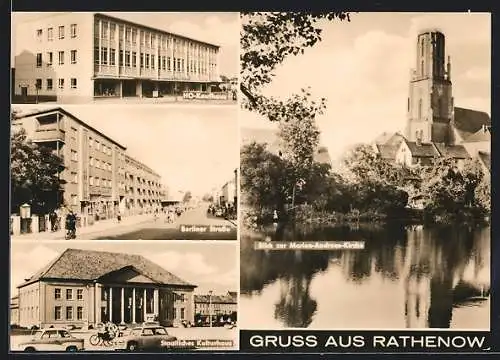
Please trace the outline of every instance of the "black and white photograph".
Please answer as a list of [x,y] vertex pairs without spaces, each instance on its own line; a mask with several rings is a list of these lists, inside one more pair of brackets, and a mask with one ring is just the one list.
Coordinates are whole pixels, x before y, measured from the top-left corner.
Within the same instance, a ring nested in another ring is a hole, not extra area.
[[21,104],[49,102],[61,104],[78,103],[121,103],[162,104],[167,103],[236,105],[237,99],[239,36],[239,13],[193,12],[159,12],[155,13],[133,12],[108,12],[102,13],[80,12],[12,12],[11,52],[12,102]]
[[76,351],[161,351],[236,350],[238,345],[237,319],[238,311],[238,281],[237,254],[235,243],[166,243],[152,242],[146,245],[139,242],[77,242],[72,243],[64,242],[23,242],[13,243],[11,249],[11,262],[10,343],[11,351],[37,352]]
[[239,156],[237,108],[220,105],[207,107],[164,106],[70,105],[60,106],[26,104],[12,107],[11,132],[11,241],[32,239],[55,240],[237,240]]
[[491,17],[489,13],[248,13],[242,14],[241,46],[240,179],[240,330],[312,329],[317,330],[490,329],[491,101]]

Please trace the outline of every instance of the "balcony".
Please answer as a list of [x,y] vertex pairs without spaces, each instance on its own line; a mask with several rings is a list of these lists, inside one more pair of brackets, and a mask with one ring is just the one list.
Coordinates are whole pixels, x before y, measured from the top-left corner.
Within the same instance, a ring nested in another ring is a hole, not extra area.
[[45,128],[40,128],[35,131],[33,138],[33,142],[47,142],[56,141],[65,142],[65,132],[59,129],[55,128],[51,128],[43,129]]

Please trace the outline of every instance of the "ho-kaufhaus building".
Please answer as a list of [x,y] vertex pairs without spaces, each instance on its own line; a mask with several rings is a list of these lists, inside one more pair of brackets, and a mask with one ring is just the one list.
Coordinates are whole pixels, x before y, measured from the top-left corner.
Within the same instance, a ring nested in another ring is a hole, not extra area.
[[58,107],[40,111],[18,114],[12,124],[14,132],[17,128],[25,128],[28,139],[39,145],[47,147],[63,159],[64,167],[59,176],[62,181],[60,197],[64,206],[79,214],[84,221],[114,217],[118,211],[124,216],[135,215],[152,212],[161,207],[161,201],[164,196],[160,176],[145,165],[129,156],[126,152],[126,147],[62,108]]
[[67,249],[45,267],[18,286],[18,321],[10,320],[23,327],[41,327],[73,325],[79,327],[94,326],[99,323],[109,321],[114,323],[133,324],[155,319],[163,325],[168,326],[184,321],[194,322],[194,298],[193,291],[196,287],[164,269],[160,266],[140,255],[73,249]]
[[138,97],[178,93],[189,90],[210,91],[212,85],[220,82],[218,66],[219,46],[103,14],[81,12],[50,15],[20,24],[16,30],[15,81],[15,94],[23,96],[32,95],[55,97],[61,102],[83,102],[102,97]]

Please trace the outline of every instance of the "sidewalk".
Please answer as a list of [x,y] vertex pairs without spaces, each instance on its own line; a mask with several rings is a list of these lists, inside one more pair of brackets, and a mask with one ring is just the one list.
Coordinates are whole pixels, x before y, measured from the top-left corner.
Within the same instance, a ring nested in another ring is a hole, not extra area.
[[[145,222],[151,221],[153,217],[153,214],[146,214],[123,217],[119,224],[116,218],[99,221],[89,226],[81,227],[77,228],[77,240],[79,236],[95,232],[104,231],[124,226],[136,225]],[[63,229],[55,232],[46,231],[46,232],[24,234],[13,236],[11,236],[11,241],[22,240],[53,240],[64,239],[65,237],[66,230]]]

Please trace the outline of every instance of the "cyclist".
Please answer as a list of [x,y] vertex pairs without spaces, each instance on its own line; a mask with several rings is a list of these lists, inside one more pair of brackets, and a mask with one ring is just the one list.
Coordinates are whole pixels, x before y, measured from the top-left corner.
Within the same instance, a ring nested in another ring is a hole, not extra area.
[[76,238],[76,215],[72,212],[74,211],[70,210],[66,217],[66,223],[67,237],[68,239],[72,238]]

